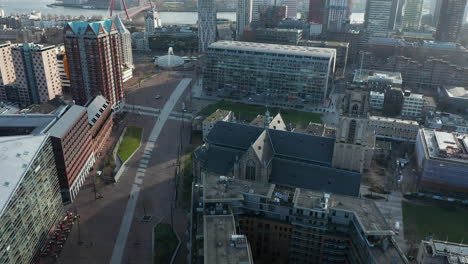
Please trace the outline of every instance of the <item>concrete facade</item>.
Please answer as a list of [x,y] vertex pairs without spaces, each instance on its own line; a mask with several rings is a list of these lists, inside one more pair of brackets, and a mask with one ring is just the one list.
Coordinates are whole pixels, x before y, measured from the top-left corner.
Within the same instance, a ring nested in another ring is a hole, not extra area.
[[419,124],[415,121],[375,116],[369,116],[369,126],[370,130],[374,131],[377,138],[383,139],[387,139],[399,141],[415,142],[419,131]]
[[11,43],[0,44],[0,101],[7,102],[7,94],[5,90],[5,85],[13,84],[15,82],[16,78],[13,62],[13,58],[11,52]]
[[59,72],[57,67],[56,46],[46,46],[30,43],[24,43],[12,47],[12,53],[16,76],[16,84],[18,91],[19,103],[23,108],[31,104],[42,104],[58,96],[62,95],[62,86]]

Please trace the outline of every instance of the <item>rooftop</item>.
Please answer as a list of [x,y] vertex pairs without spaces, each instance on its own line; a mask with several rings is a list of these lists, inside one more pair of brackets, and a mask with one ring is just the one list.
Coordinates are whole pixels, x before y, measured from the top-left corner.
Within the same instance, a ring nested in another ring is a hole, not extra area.
[[209,202],[217,202],[226,201],[243,200],[243,193],[247,193],[251,195],[255,195],[267,198],[271,198],[275,186],[274,184],[249,181],[231,178],[220,178],[224,176],[216,175],[218,174],[203,173],[204,201]]
[[468,101],[468,90],[464,87],[457,87],[452,86],[448,87],[445,87],[445,91],[446,90],[448,96],[451,97],[463,99],[467,99]]
[[0,115],[7,114],[16,114],[20,109],[19,110],[19,105],[15,103],[6,103],[0,102]]
[[239,235],[236,236],[236,227],[234,217],[233,215],[222,215],[206,216],[205,214],[204,219],[204,263],[210,264],[214,263],[219,264],[249,264],[253,263],[252,254],[247,240],[245,236]]
[[[393,235],[394,233],[386,221],[386,220],[372,200],[363,199],[354,197],[331,194],[328,203],[328,208],[349,211],[350,213],[354,213],[367,235]],[[320,201],[323,196],[323,192],[318,192],[297,188],[294,197],[294,206],[299,208],[312,209],[320,208]]]
[[210,122],[210,123],[214,121],[220,121],[225,119],[231,112],[231,111],[221,109],[217,109],[217,110],[207,117],[204,121]]
[[349,43],[347,42],[328,41],[307,40],[299,40],[300,44],[311,45],[323,46],[338,47],[349,47]]
[[109,105],[110,103],[103,96],[99,95],[86,105],[87,112],[88,116],[88,120],[91,125],[94,125],[105,110],[107,107],[111,107]]
[[468,127],[468,120],[465,119],[461,116],[449,113],[441,112],[431,112],[427,117],[427,123],[428,123],[432,125],[439,125],[444,128],[447,126],[463,126]]
[[100,28],[102,28],[105,32],[109,33],[112,29],[113,20],[104,20],[104,21],[92,22],[79,21],[69,22],[67,23],[67,27],[70,28],[75,35],[84,35],[88,29],[93,31],[92,32],[97,36],[100,32]]
[[47,139],[47,135],[40,135],[34,136],[29,135],[25,136],[12,136],[0,137],[0,167],[2,171],[0,174],[0,216],[2,215],[9,201],[22,181],[24,174],[28,171],[30,164],[46,139]]
[[56,45],[44,45],[32,43],[23,43],[12,46],[13,51],[14,50],[26,50],[39,51],[43,51],[57,48],[54,46]]
[[236,50],[255,52],[262,53],[279,54],[300,56],[319,57],[325,58],[329,58],[336,57],[336,50],[334,49],[302,46],[288,45],[271,44],[250,42],[234,41],[218,41],[209,45],[209,49]]
[[[429,258],[432,262],[430,263],[464,264],[468,263],[468,245],[460,243],[461,244],[443,241],[435,240],[430,240],[421,242],[425,247],[427,253],[425,257]],[[436,260],[437,257],[440,261]]]
[[[52,115],[40,114],[6,114],[4,115],[0,115],[0,136],[14,135],[18,135],[35,134],[39,134],[44,132],[50,124],[56,120],[56,116]],[[18,131],[19,134],[14,134],[17,132],[11,131],[13,130]],[[15,130],[19,127],[21,131]]]
[[370,116],[369,119],[371,121],[376,121],[389,122],[405,124],[419,126],[419,124],[417,121],[402,119],[394,118],[379,116]]
[[86,108],[78,105],[72,105],[59,119],[58,121],[53,124],[53,125],[47,132],[50,136],[58,138],[62,138],[64,135],[68,130],[79,118],[86,110]]
[[354,79],[353,82],[357,83],[378,82],[389,82],[393,84],[396,84],[401,85],[402,83],[402,77],[400,72],[379,71],[371,70],[367,70],[365,69],[361,72],[358,70],[355,71]]
[[424,129],[420,129],[420,134],[422,138],[425,149],[426,156],[433,159],[437,159],[441,160],[461,163],[468,166],[468,134],[452,133],[423,128]]

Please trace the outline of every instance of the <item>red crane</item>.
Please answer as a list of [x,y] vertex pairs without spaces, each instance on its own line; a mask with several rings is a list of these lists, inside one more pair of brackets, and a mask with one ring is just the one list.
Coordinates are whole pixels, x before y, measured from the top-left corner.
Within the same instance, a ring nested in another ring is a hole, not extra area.
[[[129,13],[125,0],[121,0],[127,17],[127,19],[129,19],[140,12],[150,9],[154,8],[153,4],[151,0],[148,0],[149,4],[149,6],[139,8],[139,9],[132,13]],[[115,5],[115,2],[119,0],[111,0],[110,7],[110,16],[112,17]],[[140,6],[141,4],[141,0],[140,1]]]

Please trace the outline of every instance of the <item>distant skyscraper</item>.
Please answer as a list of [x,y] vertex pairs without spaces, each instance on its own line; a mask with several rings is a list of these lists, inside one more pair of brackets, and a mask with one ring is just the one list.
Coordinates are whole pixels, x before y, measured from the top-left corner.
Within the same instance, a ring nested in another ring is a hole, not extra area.
[[467,0],[439,0],[442,1],[440,9],[439,19],[438,19],[436,35],[435,37],[437,41],[448,42],[455,42],[458,40],[461,29],[463,23],[463,19]]
[[84,22],[70,22],[65,26],[64,33],[64,37],[66,52],[70,74],[71,92],[73,99],[80,105],[84,105],[89,100],[98,95],[102,95],[114,105],[120,101],[123,97],[122,62],[121,42],[119,33],[113,20],[106,20],[92,23]]
[[258,21],[260,17],[259,10],[259,6],[273,5],[271,0],[252,0],[252,21]]
[[122,48],[122,63],[127,67],[133,68],[133,59],[131,41],[131,35],[130,33],[123,23],[119,16],[117,15],[114,21],[115,24],[120,35]]
[[273,28],[277,27],[280,23],[282,21],[286,19],[286,13],[287,7],[285,6],[280,6],[267,5],[263,6],[259,6],[258,8],[259,14],[259,22],[260,22],[262,26],[264,26],[268,28]]
[[366,5],[365,20],[365,26],[366,32],[368,37],[372,37],[376,36],[381,37],[385,37],[394,29],[397,13],[399,2],[398,0],[368,0]]
[[148,10],[145,16],[145,32],[152,34],[155,30],[155,28],[161,27],[161,20],[157,11],[153,9],[149,9],[151,10]]
[[39,104],[44,103],[62,94],[62,89],[60,75],[57,67],[56,46],[46,46],[29,43],[25,43],[12,47],[12,53],[16,76],[16,83],[19,99],[19,104],[24,107],[33,104]]
[[406,0],[405,6],[404,9],[404,14],[402,20],[402,26],[403,30],[417,31],[420,27],[422,15],[423,0]]
[[348,0],[326,0],[325,12],[324,17],[324,30],[332,32],[344,32],[346,23],[349,19],[348,8]]
[[287,18],[289,18],[296,19],[298,10],[297,9],[297,0],[276,0],[276,5],[285,6],[287,6]]
[[11,52],[11,43],[6,43],[4,44],[0,44],[0,102],[7,102],[7,94],[4,86],[14,83],[16,79],[13,62],[13,58]]
[[319,24],[323,24],[324,19],[323,18],[325,10],[326,0],[310,0],[309,5],[309,16],[308,18],[309,22]]
[[236,20],[237,34],[237,38],[238,40],[242,39],[244,30],[246,26],[250,24],[252,20],[252,0],[238,0],[237,13]]
[[212,43],[216,41],[216,11],[215,7],[214,0],[198,0],[198,27],[199,49],[200,52],[205,52],[208,46]]

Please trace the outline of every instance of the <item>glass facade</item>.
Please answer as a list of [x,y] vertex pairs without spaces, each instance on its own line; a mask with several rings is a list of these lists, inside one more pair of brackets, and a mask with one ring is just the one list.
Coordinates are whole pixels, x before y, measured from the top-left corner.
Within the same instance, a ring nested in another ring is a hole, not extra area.
[[[300,100],[318,104],[323,102],[328,95],[330,83],[334,72],[336,55],[334,50],[315,48],[245,42],[227,42],[221,41],[210,45],[206,54],[203,76],[203,83],[207,93],[221,92],[223,96],[235,99],[245,99],[250,96],[257,96],[263,100],[279,103],[294,103]],[[291,51],[301,49],[296,53]]]
[[50,138],[45,138],[36,156],[25,171],[23,178],[8,201],[6,207],[0,216],[0,263],[5,264],[30,263],[37,251],[45,244],[48,233],[59,220],[64,211],[61,197],[57,173]]

